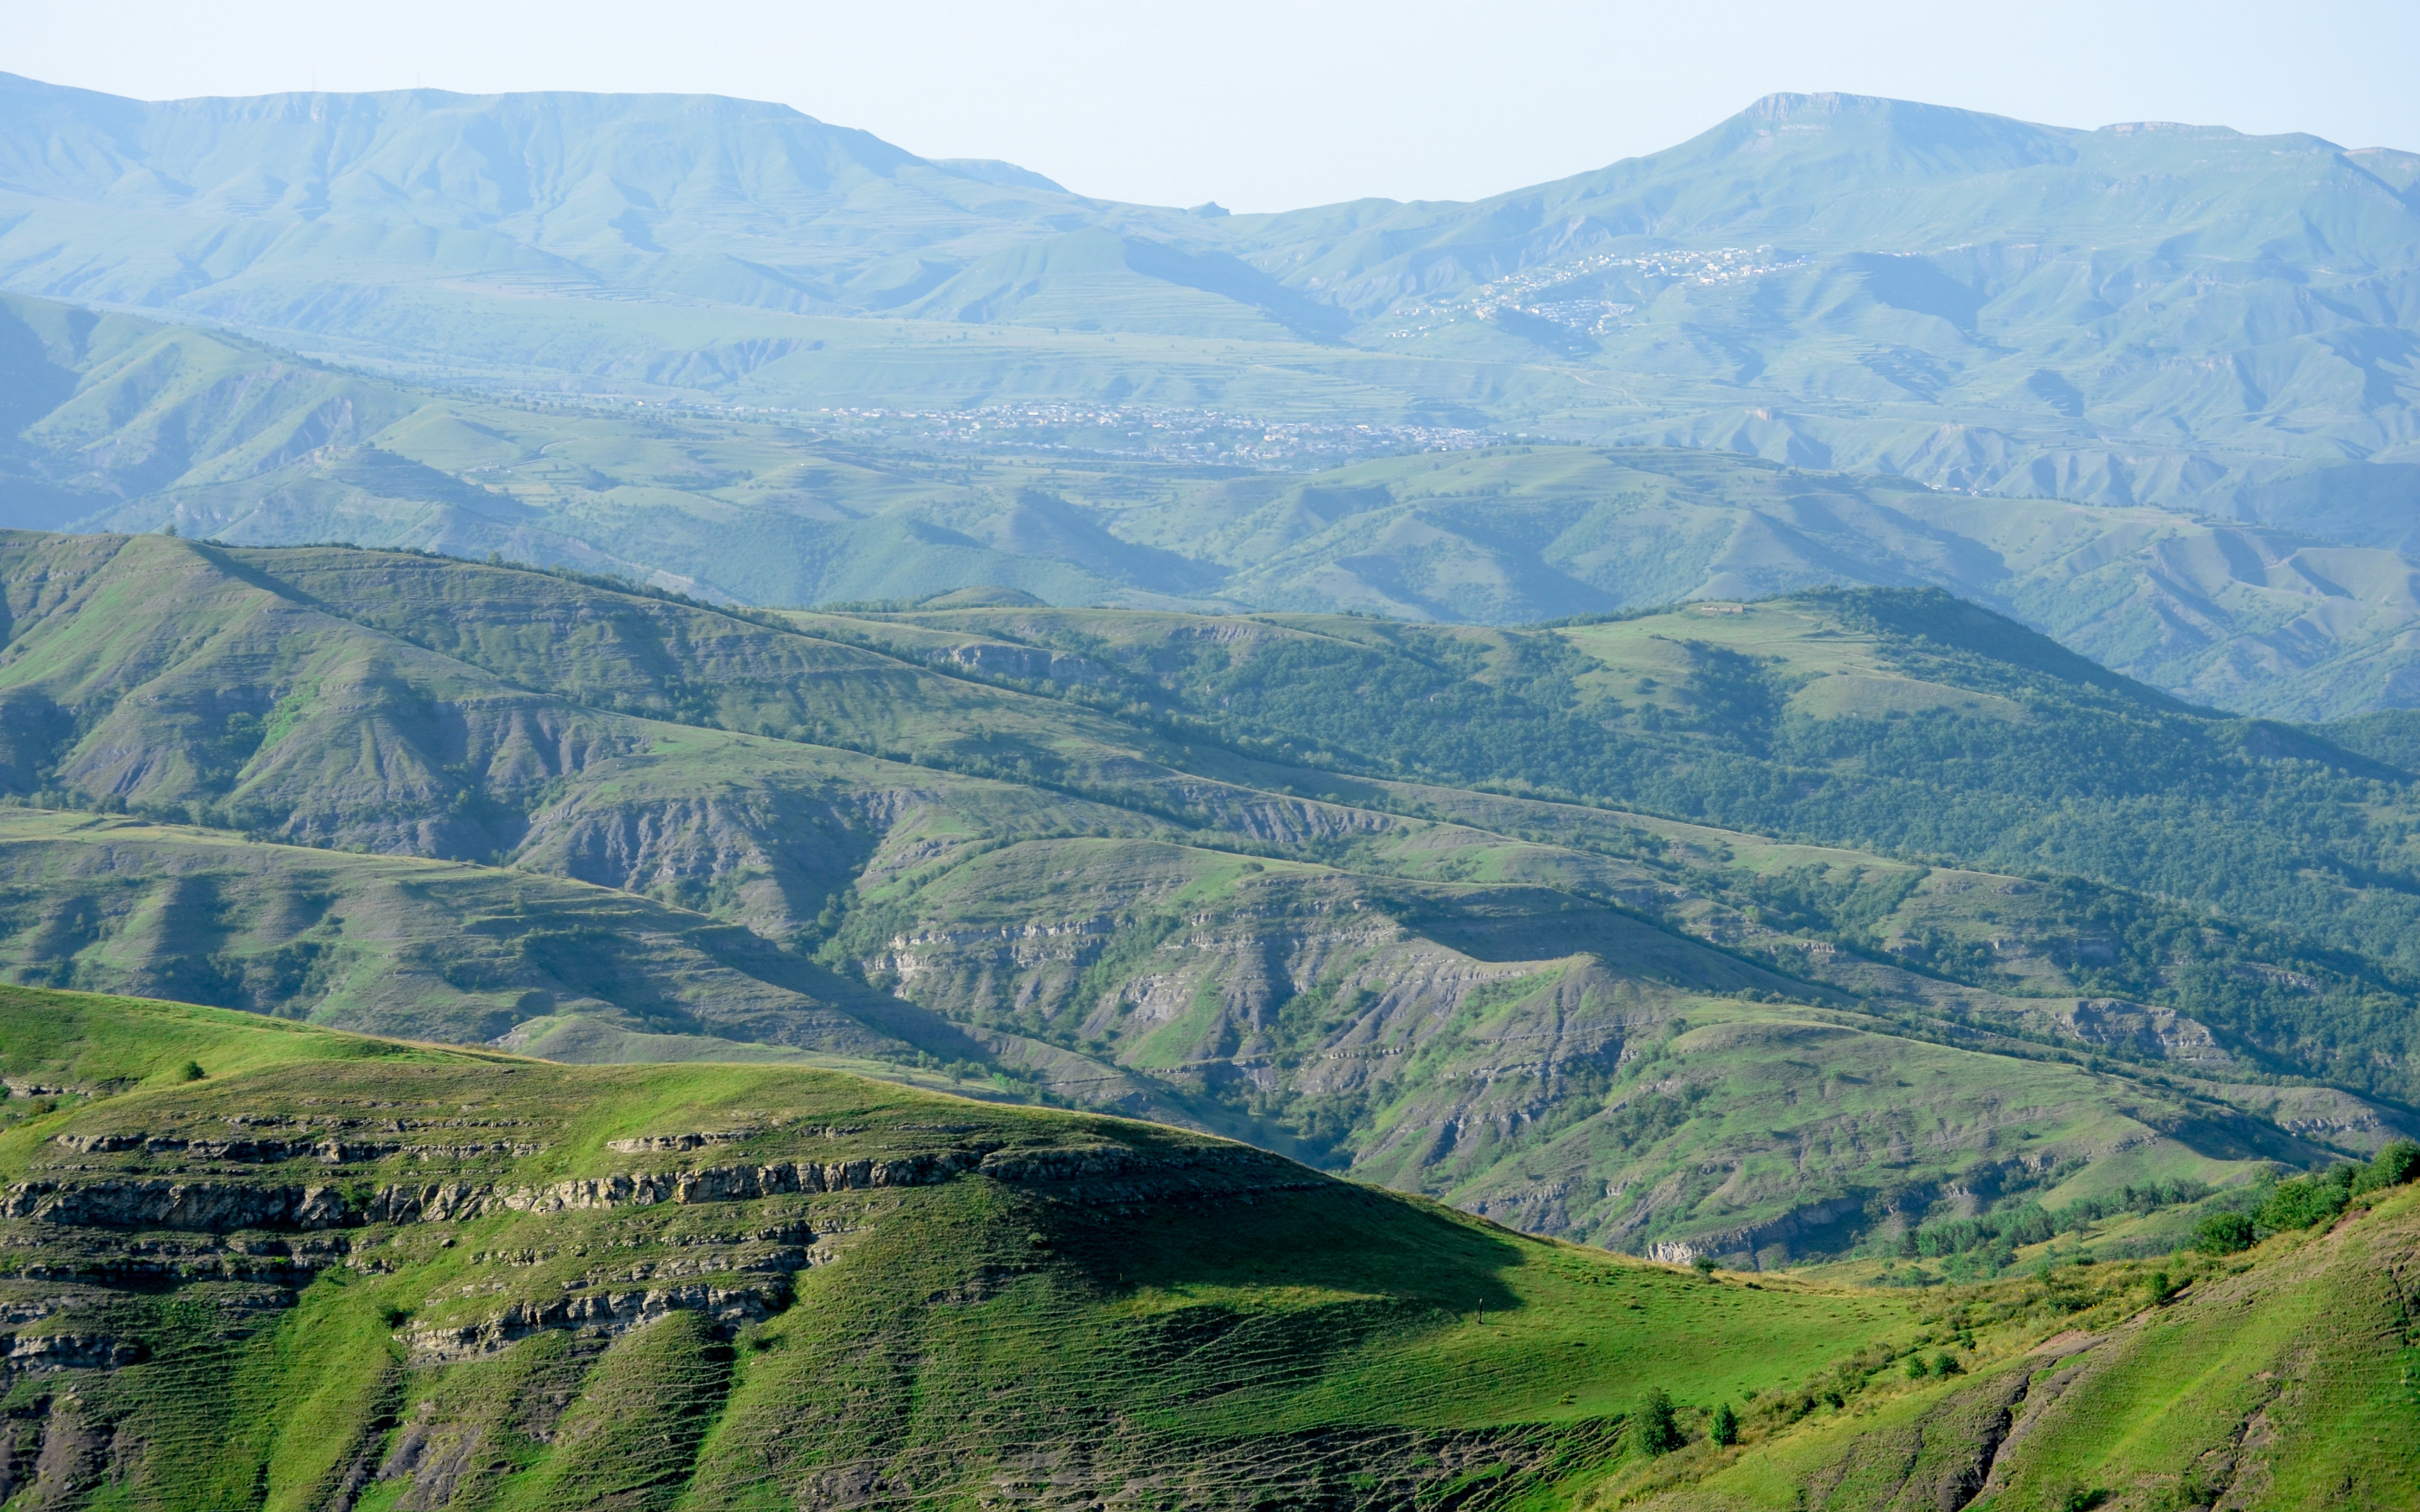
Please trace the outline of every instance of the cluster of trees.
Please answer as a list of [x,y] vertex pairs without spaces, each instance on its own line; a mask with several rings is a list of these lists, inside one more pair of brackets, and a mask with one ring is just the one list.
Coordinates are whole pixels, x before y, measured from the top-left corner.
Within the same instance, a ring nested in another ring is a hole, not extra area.
[[2009,1204],[1994,1211],[1972,1217],[1933,1220],[1903,1230],[1898,1250],[1900,1257],[1943,1259],[1957,1257],[1974,1257],[1994,1273],[2012,1264],[2017,1248],[2048,1242],[2061,1234],[2082,1233],[2100,1221],[2123,1213],[2146,1214],[2207,1199],[2213,1190],[2205,1184],[2185,1178],[2165,1182],[2130,1185],[2100,1197],[2087,1197],[2054,1210],[2030,1200]]
[[2266,1235],[2310,1227],[2335,1218],[2359,1196],[2420,1179],[2420,1144],[2401,1139],[2384,1146],[2367,1164],[2340,1163],[2324,1171],[2278,1182],[2268,1188],[2256,1209],[2214,1213],[2204,1219],[2195,1235],[2196,1247],[2209,1254],[2228,1254],[2247,1248]]

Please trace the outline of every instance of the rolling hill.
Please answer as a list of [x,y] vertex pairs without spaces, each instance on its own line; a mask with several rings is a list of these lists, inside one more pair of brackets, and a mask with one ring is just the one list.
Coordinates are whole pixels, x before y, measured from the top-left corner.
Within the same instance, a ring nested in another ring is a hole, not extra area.
[[1840,593],[1534,631],[1016,605],[823,615],[722,609],[565,574],[360,548],[236,548],[157,536],[17,535],[0,542],[9,619],[0,667],[12,810],[0,810],[0,968],[22,983],[175,995],[349,1028],[529,1050],[567,1060],[772,1058],[1171,1120],[1630,1252],[1714,1253],[1745,1266],[1872,1250],[1945,1215],[2037,1205],[2076,1214],[2141,1190],[2185,1208],[2269,1173],[2368,1151],[2411,1127],[2407,772],[2307,732],[2204,715],[1937,594]]
[[2407,1505],[2413,1478],[2420,997],[2413,309],[2420,157],[2163,123],[2079,131],[1853,95],[1774,96],[1672,150],[1472,204],[1357,203],[1251,217],[1100,202],[1007,162],[926,160],[784,107],[705,97],[406,93],[137,102],[0,75],[0,1495],[8,1508],[1076,1507],[2007,1509]]
[[2200,703],[2304,720],[2408,705],[2414,699],[2415,569],[2399,550],[2153,509],[1977,497],[1893,481],[1670,447],[1503,447],[1371,458],[1302,474],[1054,449],[1034,433],[1006,451],[977,445],[981,428],[865,436],[840,420],[655,413],[503,402],[399,385],[212,332],[0,297],[0,342],[16,397],[0,408],[0,525],[132,532],[163,528],[249,546],[338,540],[577,567],[725,601],[768,605],[923,599],[959,587],[1005,586],[1062,605],[1375,612],[1394,617],[1503,624],[1836,584],[1941,587],[2020,618],[2097,660]]
[[2323,1231],[2287,1229],[2242,1258],[2181,1257],[2172,1269],[2044,1263],[2033,1276],[1942,1293],[1691,1272],[1528,1237],[1419,1201],[1339,1181],[1250,1149],[1135,1121],[983,1104],[807,1069],[568,1066],[351,1036],[207,1009],[0,988],[0,1492],[26,1504],[410,1508],[1141,1504],[1315,1505],[2024,1506],[2120,1497],[2400,1505],[2412,1473],[2403,1282],[2417,1230],[2409,1187],[2375,1185]]

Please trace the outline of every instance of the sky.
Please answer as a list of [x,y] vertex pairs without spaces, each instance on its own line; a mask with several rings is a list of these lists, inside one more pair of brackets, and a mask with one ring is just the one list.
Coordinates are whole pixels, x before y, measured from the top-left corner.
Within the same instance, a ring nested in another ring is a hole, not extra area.
[[2107,0],[1629,3],[1220,0],[1217,5],[1072,0],[828,4],[821,0],[413,0],[408,5],[320,0],[0,0],[0,70],[138,98],[428,86],[470,92],[542,89],[706,92],[776,100],[930,156],[1006,158],[1090,195],[1146,203],[1270,211],[1363,196],[1469,199],[1590,169],[1683,141],[1769,92],[1836,90],[1914,99],[2079,128],[2149,118],[2315,133],[2343,145],[2420,148],[2420,97],[2410,64],[2420,53],[2420,0]]

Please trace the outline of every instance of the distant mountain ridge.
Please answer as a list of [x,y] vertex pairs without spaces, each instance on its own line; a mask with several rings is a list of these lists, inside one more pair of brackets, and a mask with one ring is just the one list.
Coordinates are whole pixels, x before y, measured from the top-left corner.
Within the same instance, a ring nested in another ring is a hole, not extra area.
[[2085,654],[2196,702],[2284,717],[2326,718],[2420,703],[2420,565],[2396,548],[2337,545],[2310,530],[2195,519],[2169,511],[1979,497],[1711,452],[1665,447],[1513,447],[1374,458],[1305,474],[1030,455],[948,457],[781,420],[546,409],[402,385],[198,329],[0,295],[0,528],[179,532],[249,546],[334,540],[578,567],[723,600],[768,605],[920,599],[962,589],[1025,592],[1047,603],[1373,612],[1402,619],[1514,624],[1705,598],[1748,598],[1828,584],[1936,585],[2013,614]]
[[1805,466],[1898,473],[1943,487],[2231,514],[2360,545],[2403,545],[2419,467],[2420,154],[2151,122],[2076,131],[1938,106],[1843,95],[1776,95],[1670,150],[1469,204],[1363,200],[1272,215],[1213,216],[1090,199],[1014,165],[925,159],[781,106],[707,97],[405,92],[139,102],[11,78],[0,83],[0,287],[227,323],[266,338],[486,384],[679,395],[752,406],[973,406],[1030,398],[1145,403],[1361,421],[1437,415],[1572,440],[1720,448]]

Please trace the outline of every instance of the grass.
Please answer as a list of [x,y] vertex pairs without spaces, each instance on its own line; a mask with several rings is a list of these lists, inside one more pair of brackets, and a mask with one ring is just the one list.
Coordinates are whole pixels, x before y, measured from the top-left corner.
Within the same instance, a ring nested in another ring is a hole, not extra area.
[[[1137,1489],[1178,1503],[1346,1482],[1418,1501],[1459,1485],[1481,1504],[1793,1505],[1800,1487],[1829,1485],[1836,1506],[1881,1506],[1914,1472],[1883,1473],[1896,1437],[1921,1430],[1943,1466],[1991,1454],[1975,1404],[2031,1372],[2027,1432],[1993,1472],[2017,1507],[2066,1483],[2157,1489],[2260,1419],[2283,1431],[2244,1440],[2227,1472],[2247,1487],[2347,1485],[2380,1506],[2411,1451],[2392,1381],[2401,1335],[2346,1320],[2401,1317],[2387,1266],[2420,1221],[2408,1188],[2366,1194],[2334,1229],[2277,1237],[2245,1257],[2174,1257],[2175,1300],[2147,1309],[2149,1262],[2105,1263],[1925,1292],[1652,1264],[1514,1232],[1428,1201],[1333,1180],[1200,1134],[1104,1118],[980,1103],[815,1070],[766,1066],[566,1066],[364,1039],[205,1009],[20,991],[0,999],[8,1073],[76,1080],[85,1096],[0,1137],[0,1178],[70,1192],[166,1174],[218,1189],[294,1180],[289,1169],[196,1154],[214,1130],[345,1140],[321,1179],[357,1202],[397,1181],[542,1193],[569,1179],[997,1149],[1007,1159],[1117,1154],[1116,1172],[1069,1180],[968,1174],[933,1183],[551,1210],[542,1203],[336,1230],[121,1229],[7,1219],[17,1337],[102,1335],[134,1350],[133,1364],[22,1380],[8,1408],[66,1467],[82,1445],[116,1443],[115,1493],[166,1504],[309,1507],[352,1485],[367,1507],[396,1508],[451,1486],[455,1505],[785,1505],[877,1490],[902,1504],[958,1504],[1002,1485]],[[1683,1448],[1654,1457],[1624,1437],[1637,1405],[1655,1389],[1676,1400]],[[2054,1389],[2028,1350],[2081,1332],[2099,1339]],[[178,1257],[154,1281],[118,1279],[131,1242]],[[72,1152],[53,1136],[133,1133],[154,1147]],[[1717,1402],[1741,1408],[1742,1444],[1713,1445],[1705,1424]],[[1961,1359],[1963,1375],[1913,1381],[1906,1360]],[[542,1320],[520,1338],[481,1332],[514,1317]],[[187,1080],[183,1061],[205,1056],[224,1068]],[[544,1322],[566,1299],[593,1310]]]
[[[496,1506],[690,1492],[740,1505],[769,1485],[796,1489],[834,1469],[838,1446],[937,1491],[1020,1443],[1079,1443],[1087,1424],[1125,1421],[1139,1464],[1183,1443],[1225,1455],[1325,1434],[1379,1438],[1376,1461],[1404,1435],[1484,1434],[1619,1415],[1644,1373],[1699,1396],[1817,1365],[1845,1346],[1906,1325],[1902,1304],[1792,1290],[1764,1293],[1515,1234],[1425,1202],[1332,1181],[1258,1156],[1242,1186],[1150,1196],[1149,1156],[1197,1162],[1247,1151],[1147,1125],[965,1102],[824,1072],[768,1067],[570,1067],[372,1041],[198,1010],[20,992],[0,1003],[15,1073],[135,1075],[134,1083],[11,1131],[5,1176],[72,1183],[191,1160],[132,1151],[61,1167],[53,1134],[134,1130],[189,1139],[240,1112],[255,1127],[391,1122],[516,1144],[528,1153],[352,1157],[334,1177],[349,1189],[438,1177],[538,1185],[596,1172],[768,1159],[803,1147],[829,1158],[966,1144],[1131,1149],[1146,1161],[1142,1186],[1021,1187],[971,1176],[935,1186],[554,1214],[515,1213],[349,1231],[352,1260],[308,1276],[291,1309],[256,1320],[226,1394],[240,1405],[277,1396],[281,1411],[201,1458],[260,1466],[262,1505],[309,1504],[396,1421],[465,1433],[560,1345],[542,1342],[456,1364],[415,1362],[400,1342],[564,1297],[675,1291],[690,1275],[756,1297],[763,1320],[715,1332],[711,1304],[578,1346],[595,1360],[548,1435],[498,1440],[520,1469],[496,1477]],[[33,1223],[19,1274],[107,1264],[114,1236]],[[191,1381],[163,1358],[100,1380],[131,1425]],[[668,1160],[611,1149],[637,1134],[739,1128],[737,1145]],[[1676,1367],[1657,1341],[1675,1327],[1704,1339],[1699,1358]],[[768,1242],[757,1232],[813,1230],[814,1264]],[[227,1068],[187,1082],[173,1070],[198,1054]],[[158,1473],[201,1474],[181,1452]],[[173,1441],[193,1445],[211,1430],[194,1424]]]

